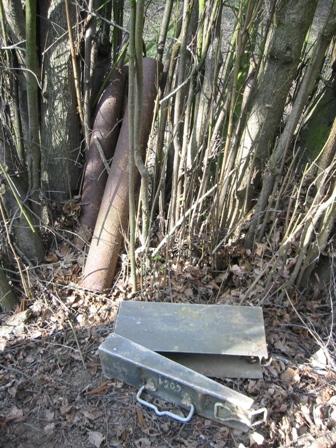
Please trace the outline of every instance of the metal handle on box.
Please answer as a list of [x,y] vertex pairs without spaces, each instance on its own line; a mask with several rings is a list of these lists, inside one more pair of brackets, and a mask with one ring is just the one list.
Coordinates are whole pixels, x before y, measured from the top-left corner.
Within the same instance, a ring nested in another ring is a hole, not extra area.
[[261,418],[258,419],[253,422],[252,423],[251,426],[253,427],[257,426],[266,422],[267,416],[267,410],[264,406],[263,408],[258,409],[251,412],[250,416],[252,421],[252,418],[256,416],[261,415]]
[[185,418],[172,412],[168,411],[161,411],[153,404],[141,398],[142,393],[146,390],[146,386],[144,384],[139,390],[136,396],[137,401],[144,406],[145,406],[153,410],[157,416],[166,416],[171,418],[181,423],[188,423],[194,415],[195,409],[194,405],[190,404],[190,409],[188,414]]

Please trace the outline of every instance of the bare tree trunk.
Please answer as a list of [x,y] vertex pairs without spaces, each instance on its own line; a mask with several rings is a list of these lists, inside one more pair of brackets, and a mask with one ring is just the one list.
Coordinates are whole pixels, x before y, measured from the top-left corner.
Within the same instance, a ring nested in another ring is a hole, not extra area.
[[21,0],[2,0],[6,16],[7,22],[9,27],[12,40],[16,43],[24,41],[25,37],[25,25],[22,4]]
[[[123,2],[120,0],[114,0],[110,2],[107,2],[103,0],[96,0],[95,4],[98,10],[100,18],[96,18],[95,24],[96,28],[96,32],[93,38],[94,63],[91,67],[92,77],[92,85],[91,106],[95,107],[99,98],[99,95],[110,80],[112,62],[116,62],[119,54],[115,52],[120,48],[115,46],[115,37],[117,34],[117,40],[121,45],[122,31],[114,25],[112,35],[113,47],[111,41],[111,26],[109,22],[111,19],[112,11],[118,10],[119,14],[113,16],[114,22],[118,25],[122,26],[123,22]],[[113,53],[113,59],[112,61],[111,50]],[[124,61],[120,61],[121,65]]]
[[[276,7],[274,20],[266,47],[266,57],[259,74],[250,113],[242,137],[238,154],[237,177],[235,182],[236,198],[231,215],[236,213],[240,216],[251,207],[251,202],[260,186],[260,173],[271,153],[275,136],[280,124],[288,94],[296,72],[304,40],[313,18],[316,7],[317,0],[282,0]],[[223,204],[225,198],[221,197],[219,204]]]
[[10,144],[10,135],[5,136],[5,129],[2,125],[2,131],[0,137],[0,183],[4,184],[3,198],[10,224],[10,229],[13,235],[14,242],[20,254],[33,263],[37,263],[42,261],[44,257],[44,251],[42,242],[39,231],[34,218],[29,209],[25,204],[27,200],[27,183],[24,170],[18,161],[17,156],[12,144]]
[[[336,143],[336,119],[335,119],[327,141],[322,149],[321,159],[318,176],[316,182],[317,190],[316,197],[320,196],[314,209],[313,216],[306,225],[304,231],[305,238],[302,238],[302,244],[300,244],[300,251],[297,263],[292,278],[292,282],[296,281],[300,286],[306,285],[311,279],[312,273],[320,258],[321,254],[323,254],[332,235],[336,219],[336,207],[335,203],[336,191],[336,183],[335,179],[336,173],[335,159]],[[330,175],[325,175],[331,170]]]
[[266,169],[263,178],[263,183],[256,207],[255,219],[251,223],[246,239],[246,245],[251,248],[256,235],[259,240],[262,236],[262,231],[255,235],[258,224],[264,214],[268,202],[271,198],[273,188],[277,179],[281,173],[281,169],[290,144],[293,138],[296,129],[308,100],[316,84],[316,81],[320,75],[324,60],[325,53],[329,45],[336,28],[335,18],[336,6],[332,12],[330,18],[326,25],[321,31],[316,40],[315,46],[301,83],[291,112],[287,119],[285,127],[277,142],[277,143],[268,161]]
[[24,50],[25,34],[25,20],[21,0],[2,0],[3,12],[3,18],[6,25],[6,31],[10,39],[11,43],[15,45],[16,49],[12,51],[12,59],[14,71],[15,80],[13,83],[16,91],[13,91],[13,101],[15,104],[13,114],[16,121],[16,137],[20,140],[17,145],[17,150],[22,163],[25,163],[24,156],[27,152],[29,127],[28,120],[27,95],[27,90],[25,70],[25,54]]
[[[114,21],[117,25],[121,26],[123,25],[124,5],[124,0],[115,0],[112,2],[113,10],[113,17]],[[119,56],[119,52],[121,47],[122,41],[122,30],[119,28],[115,26],[113,30],[113,54],[114,62],[116,62]]]
[[[64,1],[60,0],[51,0],[49,5],[41,1],[40,34],[40,45],[43,57],[41,116],[41,156],[42,184],[45,191],[53,198],[62,200],[70,198],[79,185],[81,159],[80,144],[80,125],[77,113],[77,106],[73,83],[73,73],[70,54]],[[69,6],[71,16],[76,24],[76,6],[71,2]]]
[[26,8],[25,14],[26,18],[26,67],[27,71],[26,75],[27,93],[28,121],[29,126],[28,131],[27,163],[28,169],[29,189],[33,196],[34,200],[33,206],[35,210],[39,210],[39,196],[41,183],[40,168],[41,159],[40,146],[39,106],[39,84],[40,76],[37,43],[37,4],[36,0],[27,0],[25,4]]
[[321,153],[321,155],[317,163],[318,163],[318,174],[320,174],[330,165],[334,158],[336,154],[336,131],[335,120],[331,129],[329,136],[325,144]]

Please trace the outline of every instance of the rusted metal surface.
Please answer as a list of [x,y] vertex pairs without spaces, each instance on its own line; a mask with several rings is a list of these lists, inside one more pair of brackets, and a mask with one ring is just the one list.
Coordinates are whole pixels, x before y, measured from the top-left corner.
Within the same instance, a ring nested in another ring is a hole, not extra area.
[[82,228],[87,229],[89,234],[93,232],[97,218],[108,175],[105,164],[109,165],[114,152],[118,137],[120,128],[122,115],[126,80],[126,69],[114,70],[111,82],[103,93],[98,103],[96,115],[94,122],[86,164],[83,185],[81,202],[82,202],[80,222]]
[[[129,134],[128,111],[127,107],[125,113],[108,179],[105,188],[96,224],[81,283],[84,288],[95,291],[101,291],[112,286],[113,280],[119,256],[123,247],[123,233],[127,234],[129,198],[128,189]],[[144,98],[142,108],[143,122],[141,138],[141,148],[144,155],[151,127],[154,107],[154,101],[157,93],[158,75],[158,65],[156,61],[145,57],[143,63],[144,84],[143,88]],[[135,185],[139,184],[139,173],[135,169]]]
[[129,384],[140,388],[137,397],[138,401],[154,410],[159,415],[167,415],[167,412],[159,412],[157,407],[140,397],[145,391],[154,396],[165,400],[187,409],[190,414],[186,417],[179,418],[170,411],[169,416],[183,422],[189,421],[194,411],[200,415],[226,425],[243,431],[265,421],[266,415],[266,409],[253,410],[253,400],[246,396],[208,378],[147,348],[117,334],[112,334],[98,348],[104,374],[110,378],[116,378]]
[[115,333],[128,338],[150,349],[161,353],[201,373],[214,377],[261,378],[262,372],[260,361],[264,358],[268,358],[262,309],[258,307],[223,305],[210,305],[150,302],[124,301],[120,306],[115,329]]

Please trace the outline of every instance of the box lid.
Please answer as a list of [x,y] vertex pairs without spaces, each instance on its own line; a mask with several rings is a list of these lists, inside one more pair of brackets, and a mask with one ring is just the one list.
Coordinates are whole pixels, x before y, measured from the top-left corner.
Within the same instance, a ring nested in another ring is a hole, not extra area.
[[128,301],[123,301],[120,306],[115,329],[116,333],[148,348],[154,351],[161,352],[205,354],[256,357],[260,359],[267,358],[267,349],[262,308],[258,307],[223,305],[185,304],[177,303]]

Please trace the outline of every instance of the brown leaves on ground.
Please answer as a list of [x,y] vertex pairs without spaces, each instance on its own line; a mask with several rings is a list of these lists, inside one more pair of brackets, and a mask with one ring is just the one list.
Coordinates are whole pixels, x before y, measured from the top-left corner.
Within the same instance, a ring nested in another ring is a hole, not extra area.
[[[222,249],[218,270],[213,270],[205,258],[198,265],[189,259],[176,258],[173,253],[168,261],[158,260],[142,281],[143,291],[137,295],[132,294],[122,271],[119,279],[108,294],[92,294],[82,290],[76,286],[80,269],[78,260],[80,255],[72,245],[63,244],[49,254],[39,273],[32,272],[30,277],[35,297],[28,302],[26,311],[0,315],[0,421],[1,441],[9,448],[47,446],[78,447],[195,447],[223,448],[228,447],[306,447],[334,430],[336,423],[336,375],[331,361],[336,353],[333,340],[322,350],[317,341],[327,341],[330,334],[330,303],[307,296],[303,299],[298,295],[291,296],[291,301],[267,293],[275,286],[268,283],[266,274],[270,268],[277,269],[267,245],[258,245],[256,255],[238,246]],[[258,407],[264,406],[269,410],[267,423],[246,434],[236,434],[224,426],[196,416],[191,423],[183,426],[170,420],[158,417],[135,403],[135,389],[116,381],[103,378],[97,353],[98,346],[112,330],[119,302],[127,299],[198,303],[215,303],[253,305],[263,304],[269,353],[271,358],[264,368],[264,380],[226,380],[225,384],[252,397]]]

